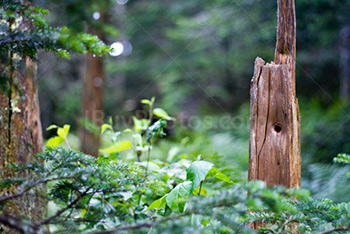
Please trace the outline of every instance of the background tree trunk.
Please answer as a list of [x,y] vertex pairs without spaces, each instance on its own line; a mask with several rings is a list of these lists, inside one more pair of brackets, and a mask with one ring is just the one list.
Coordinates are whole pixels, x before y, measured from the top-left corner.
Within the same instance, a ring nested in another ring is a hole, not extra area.
[[[99,130],[97,131],[96,127],[100,127],[102,125],[104,117],[104,86],[105,80],[104,76],[103,59],[102,57],[97,57],[89,53],[86,58],[86,70],[84,83],[83,88],[83,117],[85,120],[80,132],[81,142],[81,151],[94,156],[98,156],[100,143],[100,134]],[[90,125],[90,128],[88,122],[94,123],[95,127]]]
[[[103,123],[104,119],[104,91],[105,81],[104,62],[103,57],[98,57],[90,53],[86,55],[86,63],[83,88],[83,115],[84,123],[81,127],[80,132],[81,146],[80,150],[85,153],[96,157],[99,155],[100,141],[100,127]],[[100,24],[107,22],[106,16],[110,6],[109,1],[101,1],[99,4],[99,19],[94,23],[89,24],[88,32],[98,36],[100,40],[105,41],[105,34]]]
[[[9,80],[8,84],[0,90],[0,178],[31,176],[31,175],[22,173],[17,175],[9,166],[13,163],[18,164],[36,161],[35,155],[42,150],[43,143],[40,116],[36,86],[36,63],[29,58],[25,58],[25,66],[23,71],[15,70],[12,65],[2,68],[8,70]],[[25,196],[7,203],[5,208],[9,214],[16,214],[16,217],[22,217],[30,220],[34,222],[41,220],[46,213],[46,206],[39,196]],[[0,195],[11,194],[16,191],[16,186],[11,187],[0,191]],[[3,233],[18,233],[1,226]],[[13,59],[12,53],[9,59]]]
[[340,50],[341,58],[341,70],[342,68],[341,77],[341,97],[344,101],[349,100],[350,96],[350,24],[347,24],[343,26],[343,27],[340,34],[341,40],[341,46]]

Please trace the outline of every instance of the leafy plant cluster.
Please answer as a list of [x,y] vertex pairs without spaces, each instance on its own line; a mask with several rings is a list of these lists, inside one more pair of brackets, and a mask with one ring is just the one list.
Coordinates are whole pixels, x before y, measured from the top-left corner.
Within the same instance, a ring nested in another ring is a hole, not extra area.
[[44,49],[47,51],[52,51],[62,57],[69,58],[69,54],[68,51],[83,53],[90,52],[100,56],[110,51],[110,48],[101,41],[95,36],[84,33],[75,33],[71,30],[65,27],[52,27],[47,24],[45,17],[49,12],[48,10],[27,4],[22,0],[5,0],[0,2],[0,54],[5,57],[4,61],[5,61],[9,52],[23,56],[28,56],[35,60],[38,49]]
[[[193,161],[179,157],[164,162],[151,156],[152,144],[156,137],[165,136],[164,129],[167,122],[175,120],[160,108],[154,108],[155,99],[141,101],[149,110],[148,116],[142,119],[134,118],[134,129],[127,129],[123,131],[114,131],[112,123],[101,125],[101,134],[109,137],[111,145],[100,150],[101,155],[97,158],[72,150],[68,142],[69,124],[62,127],[53,125],[48,128],[57,130],[57,136],[48,140],[46,150],[37,156],[41,163],[30,163],[23,165],[11,165],[12,171],[30,171],[33,178],[8,178],[0,181],[0,187],[16,187],[15,193],[0,197],[0,222],[22,233],[86,233],[90,234],[119,233],[334,233],[348,233],[350,229],[350,203],[336,203],[329,199],[314,200],[306,189],[288,189],[278,186],[267,188],[262,181],[243,182],[233,173],[224,173],[212,163],[199,157]],[[36,223],[31,223],[23,217],[18,217],[8,212],[6,205],[25,196],[38,196],[47,201],[49,211],[46,218]],[[334,161],[344,163],[350,163],[350,156],[341,153]],[[62,143],[66,144],[65,148],[59,147]]]
[[[294,189],[285,189],[281,187],[266,188],[264,183],[259,181],[247,183],[234,183],[227,188],[206,193],[198,192],[187,196],[197,178],[203,178],[203,171],[207,171],[209,163],[198,161],[192,163],[187,172],[195,177],[188,176],[188,180],[172,189],[165,199],[161,199],[149,204],[152,198],[140,199],[140,194],[153,194],[160,191],[151,186],[155,184],[151,179],[144,176],[144,172],[139,165],[132,163],[125,163],[114,160],[107,160],[103,157],[96,158],[77,152],[60,148],[48,148],[38,157],[44,161],[46,166],[34,163],[20,166],[13,165],[14,170],[30,170],[36,172],[35,178],[11,178],[1,181],[1,187],[10,186],[15,183],[18,187],[18,193],[0,198],[1,208],[0,219],[1,223],[11,226],[24,233],[57,233],[61,232],[70,233],[116,233],[120,232],[133,233],[147,232],[154,233],[256,233],[251,228],[255,223],[264,222],[256,232],[261,233],[329,233],[333,232],[344,233],[350,230],[350,203],[337,204],[328,199],[318,200],[313,200],[306,190]],[[17,217],[13,217],[6,213],[6,203],[25,194],[45,196],[52,210],[54,204],[57,208],[46,219],[34,224]],[[34,188],[42,184],[48,184],[47,194],[31,194]],[[45,225],[50,225],[50,232],[45,232]],[[152,172],[149,177],[158,173]],[[207,166],[197,167],[202,164]]]

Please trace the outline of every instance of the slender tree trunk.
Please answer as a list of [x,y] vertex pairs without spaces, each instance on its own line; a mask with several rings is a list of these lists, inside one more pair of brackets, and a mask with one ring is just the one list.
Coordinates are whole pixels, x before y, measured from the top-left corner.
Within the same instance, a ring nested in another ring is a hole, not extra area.
[[348,101],[350,97],[350,24],[347,24],[343,26],[343,27],[340,34],[341,40],[341,46],[340,50],[341,58],[341,71],[342,69],[341,76],[341,97],[344,101]]
[[[36,161],[35,155],[41,151],[43,143],[38,98],[35,81],[36,77],[36,63],[29,58],[25,58],[25,71],[14,70],[12,62],[9,66],[4,66],[0,69],[6,69],[9,76],[9,81],[0,90],[0,178],[31,176],[30,174],[24,172],[19,174],[10,169],[10,165],[14,163],[19,164]],[[46,206],[39,196],[25,196],[7,203],[4,209],[9,213],[35,222],[41,220],[46,213]],[[17,190],[16,185],[9,188],[2,188],[0,192],[0,196],[13,193]],[[0,233],[17,233],[16,231],[12,231],[6,227],[0,227]],[[10,54],[9,59],[12,61],[14,55]]]
[[[81,151],[96,157],[99,155],[100,141],[100,127],[103,123],[104,119],[104,89],[105,83],[104,62],[103,57],[98,57],[90,53],[86,57],[86,63],[83,88],[83,115],[84,123],[81,127],[80,131],[81,147]],[[107,21],[106,16],[110,5],[109,1],[99,1],[100,18],[96,20],[100,23],[95,25],[91,24],[91,28],[87,30],[91,33],[98,36],[100,40],[105,41],[105,35],[101,26]]]
[[[80,132],[81,136],[81,151],[94,156],[98,156],[100,141],[99,130],[95,127],[100,127],[103,122],[104,116],[104,86],[105,80],[104,76],[103,57],[97,57],[91,54],[87,54],[86,62],[87,60],[85,78],[83,88],[83,112],[84,124],[82,127]],[[94,124],[96,126],[91,126],[89,122]]]

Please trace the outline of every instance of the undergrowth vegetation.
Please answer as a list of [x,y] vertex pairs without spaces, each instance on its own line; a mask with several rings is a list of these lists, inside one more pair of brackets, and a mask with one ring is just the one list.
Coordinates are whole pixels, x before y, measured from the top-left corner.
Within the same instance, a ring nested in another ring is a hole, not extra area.
[[[134,117],[134,127],[116,131],[111,120],[102,126],[99,132],[105,140],[98,159],[72,149],[69,139],[70,125],[59,126],[51,125],[47,130],[55,130],[58,135],[49,139],[45,151],[38,155],[38,162],[21,165],[11,165],[12,170],[32,172],[32,178],[10,178],[0,181],[1,188],[17,186],[16,193],[6,196],[0,197],[0,221],[22,233],[157,233],[345,233],[350,232],[350,203],[338,203],[328,198],[316,199],[311,196],[309,191],[304,189],[288,189],[278,186],[267,188],[262,181],[246,182],[244,170],[238,168],[247,164],[245,157],[237,157],[224,146],[229,143],[238,148],[242,143],[233,135],[226,133],[217,133],[205,138],[199,130],[198,135],[188,134],[190,130],[181,129],[176,137],[172,136],[164,139],[167,124],[174,120],[165,110],[155,107],[155,99],[141,101],[148,111],[148,115],[141,119]],[[6,205],[25,196],[41,196],[46,200],[49,210],[46,218],[37,223],[30,223],[23,217],[15,217],[6,213]],[[350,155],[340,154],[333,160],[337,163],[350,163]],[[339,177],[346,178],[348,167],[339,167]],[[263,222],[256,231],[251,228]],[[219,152],[213,152],[213,146],[217,146]],[[237,150],[243,154],[248,152]],[[181,139],[176,144],[175,139]]]

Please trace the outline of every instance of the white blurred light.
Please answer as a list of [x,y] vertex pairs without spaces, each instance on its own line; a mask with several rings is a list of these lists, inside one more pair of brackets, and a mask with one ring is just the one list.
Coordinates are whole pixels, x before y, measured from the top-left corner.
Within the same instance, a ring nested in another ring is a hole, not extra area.
[[129,1],[127,0],[117,0],[117,2],[118,4],[123,5],[127,3]]
[[100,12],[96,12],[98,11],[94,12],[92,17],[93,17],[94,20],[98,20],[99,19],[101,15],[100,16]]
[[124,45],[120,42],[115,42],[110,46],[112,49],[112,51],[108,53],[112,56],[119,56],[123,53],[124,49]]

